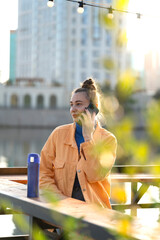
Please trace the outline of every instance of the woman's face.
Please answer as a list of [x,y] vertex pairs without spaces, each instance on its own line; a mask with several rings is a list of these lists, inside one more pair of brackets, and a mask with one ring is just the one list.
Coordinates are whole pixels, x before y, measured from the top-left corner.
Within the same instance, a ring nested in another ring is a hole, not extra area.
[[70,113],[73,119],[73,121],[78,122],[79,120],[79,118],[82,112],[84,112],[86,107],[88,107],[90,102],[89,101],[86,97],[86,93],[84,92],[77,92],[79,93],[74,93],[71,98],[70,103]]

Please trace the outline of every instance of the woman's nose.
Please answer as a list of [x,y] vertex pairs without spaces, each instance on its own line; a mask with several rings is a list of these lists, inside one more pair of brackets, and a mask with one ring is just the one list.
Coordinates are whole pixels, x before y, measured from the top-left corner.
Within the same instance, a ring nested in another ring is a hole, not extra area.
[[76,110],[76,106],[71,106],[70,110],[71,112],[75,112]]

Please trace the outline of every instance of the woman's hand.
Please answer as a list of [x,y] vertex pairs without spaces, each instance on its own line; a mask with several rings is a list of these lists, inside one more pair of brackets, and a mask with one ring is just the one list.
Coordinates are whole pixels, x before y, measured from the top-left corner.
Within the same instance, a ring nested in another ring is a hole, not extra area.
[[94,111],[92,114],[91,114],[88,109],[85,109],[85,112],[81,114],[80,119],[82,126],[82,132],[85,142],[88,141],[92,140],[93,135],[95,128],[95,117],[96,115]]

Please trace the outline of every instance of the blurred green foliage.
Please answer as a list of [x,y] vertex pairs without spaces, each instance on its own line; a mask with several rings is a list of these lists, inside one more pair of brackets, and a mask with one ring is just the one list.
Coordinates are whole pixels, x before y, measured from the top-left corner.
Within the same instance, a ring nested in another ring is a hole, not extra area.
[[[117,83],[114,90],[112,89],[109,83],[109,78],[101,87],[103,93],[102,106],[102,110],[105,122],[105,126],[116,136],[118,143],[116,164],[129,164],[146,165],[151,163],[159,165],[160,161],[160,150],[159,146],[160,142],[160,92],[157,92],[154,97],[155,100],[150,103],[145,110],[144,117],[145,124],[146,138],[139,140],[135,137],[134,131],[137,123],[134,117],[138,113],[134,108],[135,101],[133,96],[137,89],[136,80],[136,74],[131,69],[127,69],[121,74],[117,68],[116,63],[108,57],[102,61],[104,66],[108,70],[115,71],[117,78]],[[61,219],[62,227],[64,234],[64,239],[69,240],[79,240],[83,239],[90,240],[92,239],[79,233],[82,226],[80,222],[81,219],[76,219],[69,217],[67,218]],[[99,18],[101,23],[105,28],[115,32],[117,48],[125,47],[127,42],[127,37],[125,29],[118,31],[117,28],[118,26],[115,18],[111,19],[103,12],[101,12]],[[126,239],[128,234],[132,231],[132,218],[129,216],[117,219],[117,215],[115,215],[117,223],[117,229],[119,233],[117,236],[117,240]],[[118,185],[114,189],[112,196],[113,200],[117,201],[126,202],[126,194],[124,189]],[[35,225],[33,233],[33,239],[46,240],[47,238],[39,227]],[[129,0],[115,0],[113,6],[115,8],[123,10],[127,10]],[[43,193],[45,197],[52,204],[58,204],[58,198],[52,193],[47,191]],[[96,155],[105,153],[107,151],[104,142],[99,142],[94,150]],[[28,223],[25,222],[22,215],[20,215],[15,218],[16,223],[21,229],[26,228]],[[151,173],[154,174],[159,174],[159,168],[155,166]],[[3,207],[9,206],[12,208],[11,204],[2,203]],[[137,172],[130,172],[133,174]]]

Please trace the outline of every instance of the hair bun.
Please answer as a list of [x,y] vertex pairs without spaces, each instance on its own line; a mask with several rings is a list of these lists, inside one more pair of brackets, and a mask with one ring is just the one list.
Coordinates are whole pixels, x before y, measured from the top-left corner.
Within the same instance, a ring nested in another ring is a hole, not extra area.
[[85,88],[91,90],[97,90],[95,82],[92,78],[90,78],[86,80],[82,83],[82,88]]

